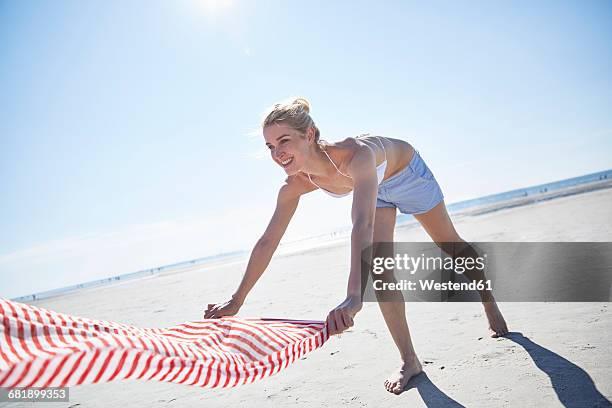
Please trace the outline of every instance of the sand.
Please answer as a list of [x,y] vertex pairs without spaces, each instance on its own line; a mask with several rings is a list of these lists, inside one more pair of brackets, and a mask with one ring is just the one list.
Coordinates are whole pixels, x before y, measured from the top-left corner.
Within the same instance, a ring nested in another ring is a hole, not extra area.
[[[376,303],[365,303],[352,330],[330,340],[321,348],[279,374],[256,383],[232,389],[211,390],[154,382],[124,381],[70,388],[70,403],[47,405],[89,407],[123,406],[128,407],[204,406],[209,407],[270,406],[429,407],[549,407],[566,406],[577,407],[608,406],[604,399],[612,400],[612,345],[609,336],[612,332],[611,303],[501,303],[500,307],[512,332],[508,338],[492,339],[487,336],[487,328],[481,305],[477,303],[406,303],[406,310],[415,348],[426,371],[408,385],[412,387],[399,396],[388,393],[382,386],[386,376],[398,367],[398,355]],[[244,271],[244,263],[235,263],[125,282],[109,287],[87,290],[32,303],[54,310],[94,318],[113,320],[143,326],[166,326],[200,318],[206,304],[224,300],[233,293]],[[612,189],[604,189],[474,216],[453,217],[457,230],[464,239],[471,241],[612,241]],[[247,300],[239,315],[325,320],[328,311],[343,301],[348,273],[349,245],[344,243],[283,256],[276,255]],[[400,228],[396,229],[396,241],[429,241],[423,229]]]

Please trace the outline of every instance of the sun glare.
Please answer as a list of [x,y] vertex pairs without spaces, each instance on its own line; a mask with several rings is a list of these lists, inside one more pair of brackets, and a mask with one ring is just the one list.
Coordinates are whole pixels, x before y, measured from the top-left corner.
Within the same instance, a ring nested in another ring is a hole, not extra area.
[[233,2],[232,0],[199,0],[199,2],[205,11],[211,13],[215,13],[220,12],[227,9],[232,6]]

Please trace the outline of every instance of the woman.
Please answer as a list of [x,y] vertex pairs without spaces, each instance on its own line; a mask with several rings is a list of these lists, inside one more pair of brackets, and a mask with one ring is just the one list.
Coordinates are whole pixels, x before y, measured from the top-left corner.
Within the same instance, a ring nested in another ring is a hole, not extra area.
[[[393,242],[397,207],[402,213],[413,214],[435,243],[452,242],[464,242],[455,230],[446,210],[441,190],[431,172],[411,145],[402,140],[365,135],[331,144],[319,140],[320,133],[310,115],[309,103],[303,97],[272,105],[262,124],[264,138],[273,160],[284,169],[288,176],[279,190],[276,209],[267,228],[253,249],[242,281],[230,300],[217,304],[209,304],[204,317],[213,318],[236,315],[247,295],[266,268],[284,233],[297,207],[301,195],[320,189],[332,196],[344,196],[353,191],[351,249],[351,260],[346,299],[328,314],[327,323],[330,334],[338,334],[352,326],[354,317],[362,308],[361,287],[361,251],[378,242]],[[388,391],[399,394],[410,378],[421,372],[422,368],[413,348],[406,319],[404,302],[379,302],[381,311],[402,359],[400,369],[384,383]],[[506,323],[491,294],[480,294],[493,337],[507,333]]]

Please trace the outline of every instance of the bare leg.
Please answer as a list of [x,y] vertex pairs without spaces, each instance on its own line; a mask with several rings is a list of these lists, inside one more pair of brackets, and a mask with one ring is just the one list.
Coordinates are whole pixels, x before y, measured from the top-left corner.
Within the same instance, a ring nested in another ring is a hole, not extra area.
[[[396,345],[399,351],[401,360],[399,369],[385,381],[385,387],[388,391],[396,394],[400,394],[410,379],[422,371],[422,367],[414,350],[406,318],[404,298],[391,301],[381,301],[379,296],[379,305],[387,326]],[[381,242],[393,242],[396,218],[396,208],[376,208],[374,231],[374,246],[375,256],[386,256],[390,254],[380,254],[376,243]],[[382,278],[386,280],[394,280],[393,273]]]
[[[445,206],[443,201],[425,214],[414,215],[435,243],[461,242],[465,242],[456,231],[449,216]],[[506,323],[491,292],[483,291],[480,294],[483,305],[488,321],[490,332],[492,337],[504,336],[508,331]],[[473,280],[480,280],[484,278],[484,274],[480,272],[472,275],[465,273],[466,277]]]

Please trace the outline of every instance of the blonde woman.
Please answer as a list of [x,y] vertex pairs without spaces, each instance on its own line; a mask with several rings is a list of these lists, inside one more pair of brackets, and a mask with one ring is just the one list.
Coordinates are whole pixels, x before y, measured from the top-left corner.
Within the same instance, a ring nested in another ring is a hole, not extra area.
[[[439,185],[419,154],[410,144],[402,140],[377,136],[363,135],[333,143],[320,141],[320,132],[310,115],[310,104],[301,97],[272,105],[262,123],[264,140],[273,161],[284,169],[288,177],[279,189],[276,208],[267,228],[253,249],[242,281],[230,300],[217,304],[209,304],[203,317],[213,318],[236,315],[249,292],[267,267],[298,205],[300,197],[319,188],[334,198],[353,193],[352,208],[351,261],[346,298],[327,315],[327,323],[330,334],[337,334],[353,326],[355,317],[362,307],[361,286],[361,251],[378,242],[393,242],[397,208],[402,213],[414,215],[435,243],[464,242],[456,231],[447,212]],[[400,353],[401,361],[399,369],[385,381],[385,388],[390,392],[400,394],[410,378],[421,372],[422,368],[412,344],[403,302],[378,302],[387,326]],[[480,293],[492,337],[507,334],[506,323],[492,295]]]

